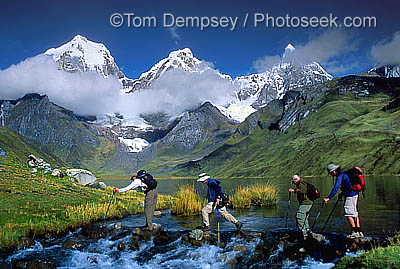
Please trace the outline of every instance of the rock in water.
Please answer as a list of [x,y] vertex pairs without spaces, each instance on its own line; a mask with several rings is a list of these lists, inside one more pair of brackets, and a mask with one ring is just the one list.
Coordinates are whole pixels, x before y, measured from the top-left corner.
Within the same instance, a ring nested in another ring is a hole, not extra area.
[[161,224],[155,223],[152,224],[153,230],[160,230],[161,228]]
[[311,233],[312,238],[318,242],[319,243],[323,241],[324,239],[323,235],[315,233]]
[[22,248],[26,248],[31,246],[35,244],[34,240],[32,238],[26,237],[21,237],[19,240],[18,247]]
[[192,230],[189,234],[189,237],[195,240],[200,241],[203,239],[203,231],[199,229],[194,229],[196,230]]
[[162,216],[162,212],[160,211],[155,211],[153,215],[153,216],[160,217]]

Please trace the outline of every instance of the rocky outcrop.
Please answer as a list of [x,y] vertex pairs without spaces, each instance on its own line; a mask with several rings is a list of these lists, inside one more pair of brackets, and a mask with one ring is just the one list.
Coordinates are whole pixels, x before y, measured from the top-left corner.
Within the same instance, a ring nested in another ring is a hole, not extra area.
[[85,186],[88,185],[93,185],[97,183],[97,178],[89,171],[81,169],[67,169],[66,172],[68,176],[76,179],[78,183]]

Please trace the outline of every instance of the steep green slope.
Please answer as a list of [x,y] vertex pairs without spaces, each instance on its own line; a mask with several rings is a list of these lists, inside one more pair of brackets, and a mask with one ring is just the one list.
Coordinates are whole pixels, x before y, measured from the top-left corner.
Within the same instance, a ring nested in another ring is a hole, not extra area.
[[368,174],[400,174],[400,109],[395,104],[400,92],[400,81],[396,79],[361,78],[353,76],[337,79],[326,83],[289,92],[281,101],[277,100],[248,118],[245,122],[240,125],[234,135],[222,146],[202,160],[189,162],[179,166],[172,172],[176,175],[195,175],[202,171],[206,171],[214,175],[224,177],[242,177],[257,176],[268,177],[298,174],[305,175],[320,175],[326,173],[325,166],[331,162],[339,163],[344,167],[359,165],[363,167]]
[[[56,156],[69,165],[76,168],[83,168],[95,171],[101,170],[104,165],[108,163],[109,159],[116,155],[118,151],[117,146],[107,139],[102,129],[78,119],[72,112],[52,103],[46,95],[41,96],[38,94],[28,94],[17,100],[0,101],[3,118],[2,117],[3,125],[20,134],[39,147],[46,148],[48,152]],[[15,150],[20,155],[19,151]]]
[[[4,157],[3,156],[2,162],[13,164],[14,163],[26,163],[30,154],[32,154],[43,159],[47,162],[53,165],[58,166],[67,166],[64,162],[49,151],[48,149],[32,140],[24,137],[6,127],[0,127],[0,149],[2,149],[4,153]],[[3,158],[6,156],[8,158]]]

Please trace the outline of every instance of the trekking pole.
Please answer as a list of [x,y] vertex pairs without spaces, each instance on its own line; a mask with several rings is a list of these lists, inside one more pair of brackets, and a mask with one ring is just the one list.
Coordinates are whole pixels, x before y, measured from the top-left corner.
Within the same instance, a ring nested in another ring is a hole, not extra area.
[[323,232],[326,226],[334,211],[339,201],[340,199],[341,201],[341,196],[340,194],[333,208],[326,221],[321,231],[321,233]]
[[286,221],[285,228],[289,227],[288,226],[288,219],[290,207],[291,199],[291,192],[289,192],[288,206],[287,210]]
[[217,210],[218,214],[217,227],[217,233],[218,245],[220,242],[220,232],[219,217],[219,207]]
[[321,207],[318,212],[315,220],[311,228],[311,232],[313,230],[316,223],[318,219],[325,204],[323,201]]
[[113,198],[114,192],[113,190],[112,196],[109,203],[106,213],[105,217],[103,221],[103,227],[105,222],[105,221],[107,217],[111,203]]

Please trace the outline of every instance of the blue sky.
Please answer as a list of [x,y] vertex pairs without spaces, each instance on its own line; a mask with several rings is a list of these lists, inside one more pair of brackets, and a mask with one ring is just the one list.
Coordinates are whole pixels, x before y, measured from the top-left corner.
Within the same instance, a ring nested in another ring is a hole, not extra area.
[[[286,1],[170,1],[51,1],[7,1],[1,1],[0,18],[1,22],[0,35],[0,69],[4,69],[25,59],[39,54],[52,47],[57,47],[71,40],[75,35],[80,34],[93,41],[104,43],[112,53],[118,65],[128,77],[135,78],[173,50],[189,47],[197,58],[211,62],[222,72],[234,76],[258,72],[272,60],[282,55],[286,45],[290,43],[301,50],[301,58],[309,60],[314,57],[333,75],[338,76],[369,70],[378,60],[370,55],[372,47],[383,42],[389,42],[400,29],[400,22],[398,15],[400,4],[398,0],[388,1],[365,0],[361,1],[343,0],[319,1],[312,0]],[[345,16],[375,16],[377,20],[377,27],[369,28],[292,28],[288,27],[278,28],[268,28],[263,25],[254,28],[251,20],[255,13],[267,13],[275,18],[281,16],[327,16],[331,13],[339,18],[339,23]],[[250,23],[245,27],[238,27],[233,31],[222,27],[208,28],[202,31],[198,28],[184,27],[172,30],[161,25],[164,13],[171,13],[176,16],[195,16],[238,17],[239,24],[243,23],[246,12],[250,17]],[[110,16],[114,13],[134,13],[139,16],[155,16],[159,26],[137,28],[124,26],[117,28],[111,27]]]

